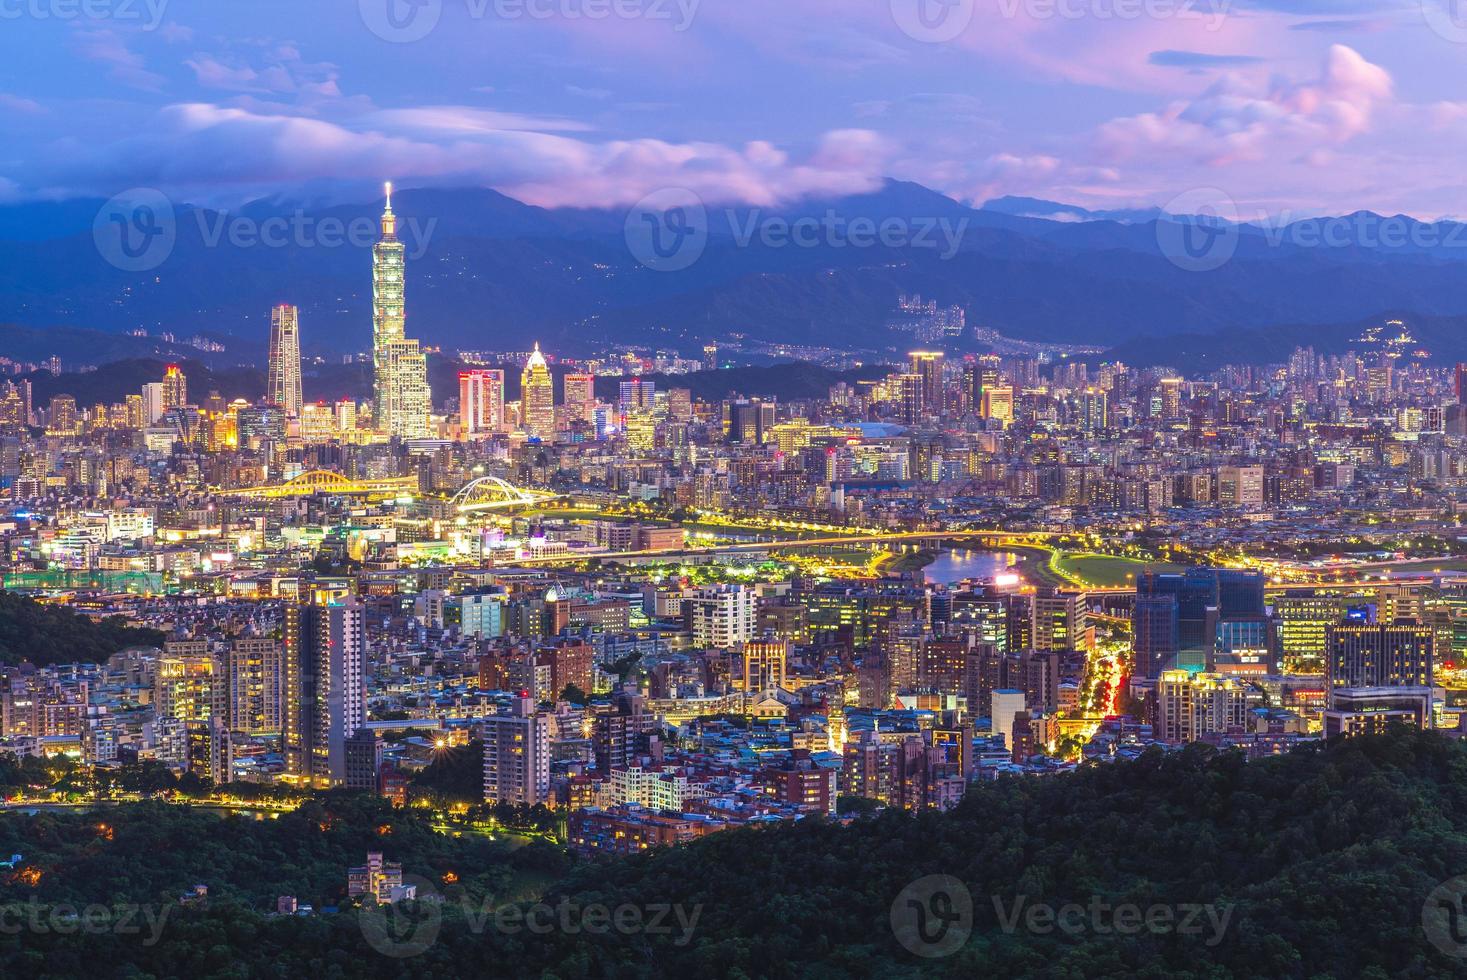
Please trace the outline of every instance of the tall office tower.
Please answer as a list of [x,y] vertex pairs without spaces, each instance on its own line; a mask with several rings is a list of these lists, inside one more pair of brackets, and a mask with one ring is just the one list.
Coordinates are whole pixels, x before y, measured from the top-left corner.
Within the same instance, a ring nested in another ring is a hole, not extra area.
[[655,382],[636,378],[620,382],[618,407],[620,414],[624,417],[633,413],[650,411],[655,404],[656,394]]
[[991,386],[985,385],[982,394],[980,413],[984,418],[996,419],[1006,424],[1012,422],[1014,415],[1014,388],[1010,385],[1001,386],[996,384]]
[[365,646],[364,613],[361,603],[351,599],[327,601],[319,596],[316,601],[286,607],[284,654],[284,697],[283,738],[287,775],[302,783],[319,786],[342,785],[346,778],[346,740],[362,728],[365,721],[364,650]]
[[1218,623],[1225,620],[1257,620],[1264,616],[1264,578],[1260,571],[1196,567],[1167,573],[1144,570],[1138,578],[1133,625],[1138,676],[1156,678],[1165,670],[1174,668],[1201,671],[1212,667]]
[[1285,672],[1292,674],[1306,673],[1323,674],[1328,629],[1345,619],[1348,603],[1344,598],[1330,595],[1277,596],[1271,602]]
[[1458,403],[1467,405],[1467,363],[1458,363],[1455,368],[1454,378],[1455,382],[1455,392]]
[[250,735],[279,733],[282,729],[283,654],[279,643],[273,639],[256,635],[245,635],[232,640],[227,656],[227,669],[229,700],[229,730]]
[[710,343],[704,346],[703,351],[703,369],[709,371],[713,371],[718,369],[718,345]]
[[982,365],[975,360],[964,365],[961,386],[963,411],[967,413],[977,413],[982,406],[983,384],[982,376],[983,372]]
[[1260,465],[1253,466],[1222,466],[1218,471],[1217,496],[1219,504],[1234,506],[1262,505],[1264,501],[1264,467]]
[[1326,658],[1326,709],[1322,714],[1325,737],[1382,732],[1397,723],[1426,729],[1432,725],[1434,629],[1415,621],[1403,620],[1392,623],[1342,623],[1328,628]]
[[396,234],[396,219],[391,206],[391,183],[386,185],[386,202],[381,220],[382,238],[373,248],[373,341],[374,363],[374,419],[379,432],[404,438],[419,438],[428,436],[431,397],[427,379],[426,356],[417,342],[405,336],[404,258],[406,249]]
[[69,395],[55,395],[48,404],[48,410],[46,431],[48,435],[68,436],[77,434],[81,427],[79,412],[75,398]]
[[1398,621],[1394,623],[1340,623],[1327,628],[1326,673],[1328,690],[1341,688],[1431,687],[1433,672],[1433,630],[1419,622]]
[[461,434],[466,438],[477,438],[497,432],[503,431],[504,409],[504,374],[502,370],[492,369],[477,369],[459,373]]
[[1163,378],[1158,383],[1158,392],[1160,400],[1160,409],[1161,417],[1167,419],[1174,419],[1182,417],[1182,390],[1183,380],[1179,378]]
[[298,307],[282,304],[272,308],[268,358],[267,399],[270,403],[281,406],[290,417],[299,417],[303,408]]
[[923,351],[914,351],[909,353],[910,365],[910,373],[920,375],[922,379],[924,405],[930,414],[939,414],[943,401],[943,354],[939,352]]
[[550,787],[549,717],[535,711],[529,692],[522,692],[515,700],[509,714],[489,716],[482,721],[484,753],[484,798],[491,803],[504,801],[532,806],[547,799]]
[[921,420],[926,413],[925,380],[921,374],[907,373],[898,376],[899,417],[904,424],[915,424]]
[[1033,623],[1032,648],[1039,651],[1068,651],[1094,648],[1093,630],[1089,623],[1088,600],[1084,594],[1056,594],[1049,595],[1034,595],[1032,609]]
[[789,643],[785,640],[766,639],[745,644],[742,653],[743,689],[747,694],[785,687]]
[[165,369],[165,377],[162,383],[161,396],[162,401],[160,414],[174,408],[180,407],[188,404],[186,378],[179,365],[170,363]]
[[574,422],[593,423],[596,403],[594,387],[595,377],[590,374],[571,374],[564,377],[564,401],[568,420]]
[[1179,597],[1177,593],[1145,594],[1137,591],[1132,612],[1133,647],[1137,674],[1142,677],[1156,678],[1178,662],[1180,651]]
[[554,401],[554,390],[553,379],[545,359],[536,342],[534,350],[527,361],[522,374],[521,408],[524,427],[529,435],[544,442],[553,441],[555,434]]
[[759,400],[741,400],[724,403],[724,416],[725,428],[729,441],[736,444],[749,445],[764,444],[770,437],[770,433],[775,423],[776,403]]

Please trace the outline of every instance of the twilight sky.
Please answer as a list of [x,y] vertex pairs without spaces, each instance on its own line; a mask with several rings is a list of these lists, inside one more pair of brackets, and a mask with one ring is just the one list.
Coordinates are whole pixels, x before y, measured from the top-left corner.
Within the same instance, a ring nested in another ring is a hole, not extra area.
[[1018,193],[1095,207],[1158,205],[1196,187],[1221,188],[1245,213],[1372,211],[1467,216],[1461,175],[1467,155],[1467,0],[0,0],[0,201],[102,195],[144,185],[200,203],[230,204],[267,194],[359,197],[388,176],[404,186],[483,184],[538,205],[623,206],[668,185],[692,188],[711,203],[769,203],[870,189],[884,175],[914,180],[969,202]]

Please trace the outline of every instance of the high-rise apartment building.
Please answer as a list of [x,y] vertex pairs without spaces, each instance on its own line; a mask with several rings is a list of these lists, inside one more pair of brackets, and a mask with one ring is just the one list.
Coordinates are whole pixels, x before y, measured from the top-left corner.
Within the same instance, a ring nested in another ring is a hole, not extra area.
[[310,603],[287,606],[284,639],[285,706],[283,732],[287,774],[299,782],[320,786],[342,785],[346,777],[346,741],[364,725],[366,713],[364,677],[365,630],[363,606],[357,600],[319,597]]
[[280,733],[283,722],[283,654],[280,643],[268,637],[240,636],[231,642],[226,659],[226,668],[229,696],[229,727],[231,731],[252,735]]
[[155,715],[158,719],[186,722],[205,721],[219,717],[224,711],[226,700],[226,687],[217,662],[210,652],[208,641],[184,639],[166,641],[163,656],[155,666],[153,698]]
[[386,202],[381,220],[382,238],[373,248],[373,329],[375,425],[378,431],[401,438],[421,438],[429,435],[431,397],[427,378],[426,357],[417,340],[405,336],[405,247],[396,235],[396,219],[391,206],[391,183],[386,185]]
[[692,596],[684,599],[683,608],[695,646],[710,649],[731,649],[754,638],[757,598],[754,591],[741,585],[719,585],[701,588]]
[[288,416],[297,418],[301,415],[303,402],[298,307],[282,304],[272,308],[268,355],[267,400],[285,410]]
[[535,711],[534,703],[528,693],[523,693],[513,701],[509,714],[488,716],[481,723],[484,751],[484,798],[491,803],[503,802],[520,803],[532,806],[547,799],[550,788],[550,718]]
[[1264,468],[1260,465],[1253,466],[1227,466],[1219,469],[1217,487],[1219,504],[1235,506],[1261,506],[1264,501]]
[[1250,700],[1248,684],[1235,678],[1206,673],[1194,673],[1184,670],[1169,670],[1162,673],[1157,683],[1156,738],[1169,742],[1193,741],[1204,735],[1246,730]]

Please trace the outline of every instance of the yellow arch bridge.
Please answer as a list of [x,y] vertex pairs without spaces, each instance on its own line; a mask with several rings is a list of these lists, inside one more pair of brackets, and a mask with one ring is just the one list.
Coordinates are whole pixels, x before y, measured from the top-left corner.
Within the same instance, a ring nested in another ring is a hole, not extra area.
[[418,478],[414,476],[371,479],[353,479],[333,471],[316,470],[303,473],[283,483],[220,492],[221,496],[240,498],[255,498],[272,499],[308,496],[320,493],[353,495],[390,496],[417,493],[419,489]]

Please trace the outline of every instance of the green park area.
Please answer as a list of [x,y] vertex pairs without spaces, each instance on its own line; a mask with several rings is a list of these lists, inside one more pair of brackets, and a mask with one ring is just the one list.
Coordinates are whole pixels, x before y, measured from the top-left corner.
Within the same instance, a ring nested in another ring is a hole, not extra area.
[[1137,575],[1148,566],[1164,571],[1176,571],[1180,566],[1161,563],[1152,563],[1124,557],[1087,553],[1055,552],[1050,562],[1050,569],[1075,584],[1098,588],[1120,588],[1133,584]]

